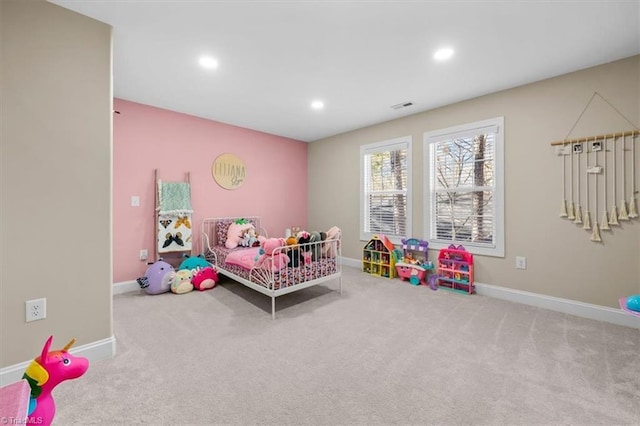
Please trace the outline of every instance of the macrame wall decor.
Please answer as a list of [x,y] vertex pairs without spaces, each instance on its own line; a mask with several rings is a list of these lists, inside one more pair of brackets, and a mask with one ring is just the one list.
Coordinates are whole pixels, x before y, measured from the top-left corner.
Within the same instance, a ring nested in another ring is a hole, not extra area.
[[[568,219],[571,223],[582,225],[581,229],[591,231],[590,241],[602,242],[601,231],[611,231],[612,227],[621,226],[624,222],[639,218],[636,202],[638,192],[636,178],[636,145],[640,135],[640,129],[600,94],[595,92],[565,138],[560,141],[552,142],[551,146],[556,146],[556,154],[562,157],[562,199],[560,217]],[[596,96],[600,97],[603,101],[635,129],[572,139],[568,138]],[[569,163],[567,180],[567,157]]]

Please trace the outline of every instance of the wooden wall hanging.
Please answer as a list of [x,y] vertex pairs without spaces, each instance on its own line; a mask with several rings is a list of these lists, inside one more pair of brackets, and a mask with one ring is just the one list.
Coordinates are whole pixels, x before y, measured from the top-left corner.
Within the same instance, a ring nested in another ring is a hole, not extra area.
[[238,189],[246,179],[246,168],[244,162],[236,155],[230,153],[226,153],[218,156],[214,161],[212,165],[212,175],[217,184],[223,188],[230,190]]
[[[635,169],[636,159],[636,143],[640,134],[640,129],[596,91],[591,98],[563,141],[552,142],[551,146],[557,146],[556,153],[562,157],[562,165],[563,197],[561,205],[560,217],[568,219],[573,223],[582,225],[582,229],[592,231],[590,240],[594,242],[602,242],[600,230],[609,231],[627,221],[638,218],[636,198],[638,194]],[[633,126],[635,130],[624,131],[572,139],[568,138],[593,100],[597,95],[629,123]],[[569,160],[569,179],[567,179],[567,156]]]

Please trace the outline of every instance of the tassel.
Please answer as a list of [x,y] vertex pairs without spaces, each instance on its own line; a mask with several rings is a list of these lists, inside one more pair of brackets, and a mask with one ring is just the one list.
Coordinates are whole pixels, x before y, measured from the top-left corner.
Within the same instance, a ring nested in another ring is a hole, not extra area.
[[602,230],[608,230],[612,229],[609,227],[608,219],[608,215],[606,209],[603,213],[601,221],[602,224],[601,227]]
[[637,210],[636,209],[636,205],[635,198],[636,197],[632,196],[629,202],[629,210],[628,217],[631,218],[637,218],[638,216]]
[[568,216],[566,204],[566,200],[562,200],[561,206],[561,210],[560,217],[566,217]]
[[586,211],[584,215],[584,220],[583,229],[588,230],[592,229],[591,228],[590,215],[589,211]]
[[622,200],[620,206],[620,212],[617,219],[625,221],[630,219],[629,218],[627,211],[626,205],[626,201],[624,200]]
[[575,220],[572,222],[575,224],[582,224],[582,219],[581,208],[579,204],[576,204],[575,209]]
[[614,226],[615,226],[619,225],[617,211],[617,207],[614,205],[612,208],[609,219],[609,225]]
[[593,231],[590,240],[594,242],[602,242],[599,230],[598,224],[596,221],[593,227]]
[[572,201],[570,201],[568,207],[568,214],[567,218],[570,220],[574,220],[575,218],[574,209],[574,205]]

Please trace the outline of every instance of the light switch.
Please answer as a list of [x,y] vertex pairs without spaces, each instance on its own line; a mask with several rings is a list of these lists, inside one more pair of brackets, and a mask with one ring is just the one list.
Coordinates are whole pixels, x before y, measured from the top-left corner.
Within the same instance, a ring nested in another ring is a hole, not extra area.
[[131,199],[131,206],[135,207],[139,207],[140,205],[140,197],[138,196],[132,196]]

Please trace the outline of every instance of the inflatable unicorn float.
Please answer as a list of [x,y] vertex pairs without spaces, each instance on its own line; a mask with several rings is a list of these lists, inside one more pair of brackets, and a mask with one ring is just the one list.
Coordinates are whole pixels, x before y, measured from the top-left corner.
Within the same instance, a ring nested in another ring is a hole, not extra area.
[[33,360],[24,373],[23,379],[27,380],[31,388],[31,392],[27,423],[48,426],[52,423],[56,408],[52,393],[53,389],[61,382],[82,376],[88,370],[89,362],[86,358],[74,356],[67,351],[76,342],[73,338],[63,349],[50,351],[53,336],[50,336],[43,347],[41,355]]

